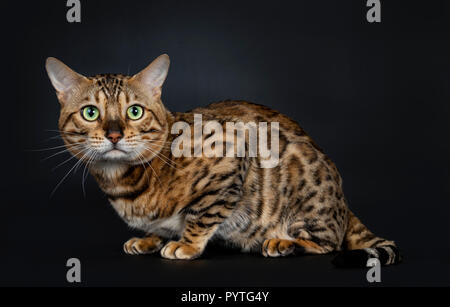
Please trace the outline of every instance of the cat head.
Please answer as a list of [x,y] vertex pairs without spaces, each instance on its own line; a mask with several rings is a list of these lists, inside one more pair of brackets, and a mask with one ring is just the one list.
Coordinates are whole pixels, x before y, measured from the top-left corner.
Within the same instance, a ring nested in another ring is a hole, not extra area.
[[167,119],[168,113],[161,102],[161,90],[169,69],[170,61],[168,55],[161,55],[146,68],[134,76],[115,75],[111,74],[86,77],[77,73],[60,61],[54,58],[48,58],[46,64],[48,75],[56,91],[61,107],[59,122],[59,130],[67,148],[73,155],[90,163],[103,162],[134,164],[139,164],[151,159],[164,148],[169,131]]

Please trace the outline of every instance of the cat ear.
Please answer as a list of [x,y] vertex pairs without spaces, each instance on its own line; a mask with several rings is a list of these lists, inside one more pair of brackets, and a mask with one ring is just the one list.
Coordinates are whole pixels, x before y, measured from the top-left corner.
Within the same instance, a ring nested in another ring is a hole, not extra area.
[[49,57],[46,62],[46,69],[51,82],[58,94],[58,98],[61,100],[65,100],[77,89],[84,83],[87,83],[88,79],[72,70],[66,65],[57,59],[52,57]]
[[161,89],[167,76],[170,64],[170,59],[167,54],[163,54],[157,58],[146,68],[131,78],[129,82],[138,82],[141,88],[152,97],[155,96],[161,97]]

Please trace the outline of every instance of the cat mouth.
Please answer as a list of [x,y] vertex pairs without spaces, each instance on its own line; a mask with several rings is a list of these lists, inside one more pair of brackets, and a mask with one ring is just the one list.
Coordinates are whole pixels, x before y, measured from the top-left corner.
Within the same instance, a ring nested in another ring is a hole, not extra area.
[[111,159],[124,158],[128,153],[120,149],[116,148],[115,148],[108,151],[103,154],[104,158]]

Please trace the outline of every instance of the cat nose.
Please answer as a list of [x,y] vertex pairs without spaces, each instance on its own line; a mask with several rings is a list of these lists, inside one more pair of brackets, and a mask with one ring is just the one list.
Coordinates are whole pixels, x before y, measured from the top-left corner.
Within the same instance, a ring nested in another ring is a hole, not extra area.
[[110,131],[107,133],[107,137],[113,144],[117,144],[123,137],[122,133],[118,131]]

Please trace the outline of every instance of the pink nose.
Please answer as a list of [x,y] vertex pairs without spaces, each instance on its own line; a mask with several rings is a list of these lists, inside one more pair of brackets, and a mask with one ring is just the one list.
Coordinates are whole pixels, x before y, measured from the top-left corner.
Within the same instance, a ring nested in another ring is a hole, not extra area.
[[107,138],[114,144],[116,144],[122,139],[123,135],[119,132],[115,131],[111,131],[113,132],[108,133]]

